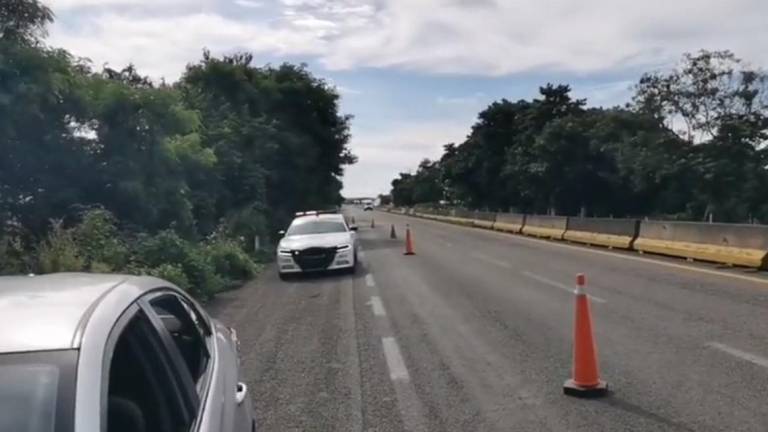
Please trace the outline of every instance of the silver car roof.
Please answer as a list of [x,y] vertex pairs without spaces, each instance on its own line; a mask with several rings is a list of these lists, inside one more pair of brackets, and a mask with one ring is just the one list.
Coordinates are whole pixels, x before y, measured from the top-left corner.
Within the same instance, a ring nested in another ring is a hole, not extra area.
[[[0,277],[0,353],[77,348],[79,343],[77,335],[100,300],[119,287],[123,290],[133,291],[137,298],[142,292],[161,286],[168,286],[169,284],[153,277],[78,273],[59,273],[57,274],[30,276],[8,276]],[[122,311],[114,311],[116,320]]]

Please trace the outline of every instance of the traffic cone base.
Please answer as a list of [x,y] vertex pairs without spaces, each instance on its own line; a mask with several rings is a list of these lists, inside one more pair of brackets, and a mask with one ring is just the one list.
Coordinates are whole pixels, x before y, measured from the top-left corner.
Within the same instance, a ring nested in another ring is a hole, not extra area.
[[575,383],[574,379],[569,379],[564,382],[563,391],[565,395],[583,398],[593,398],[602,397],[608,394],[608,384],[604,381],[600,380],[596,386],[590,387],[583,387]]

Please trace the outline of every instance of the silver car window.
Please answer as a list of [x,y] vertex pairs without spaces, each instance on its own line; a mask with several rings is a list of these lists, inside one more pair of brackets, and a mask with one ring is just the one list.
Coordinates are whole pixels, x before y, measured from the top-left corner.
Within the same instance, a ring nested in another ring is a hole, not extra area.
[[59,372],[57,366],[42,364],[17,364],[13,365],[0,366],[0,431],[50,432],[54,432]]
[[176,296],[168,294],[152,299],[150,303],[153,309],[166,327],[172,338],[174,343],[185,363],[193,380],[197,383],[204,374],[209,364],[210,356],[203,331],[197,317],[190,313],[187,305]]
[[20,353],[0,354],[0,432],[71,432],[73,419],[74,378],[78,352],[71,350],[63,351],[47,351]]
[[185,404],[173,372],[173,363],[165,350],[160,336],[143,312],[138,312],[119,335],[116,342],[109,367],[106,428],[104,432],[124,432],[140,430],[166,432],[188,430],[194,420],[194,414]]

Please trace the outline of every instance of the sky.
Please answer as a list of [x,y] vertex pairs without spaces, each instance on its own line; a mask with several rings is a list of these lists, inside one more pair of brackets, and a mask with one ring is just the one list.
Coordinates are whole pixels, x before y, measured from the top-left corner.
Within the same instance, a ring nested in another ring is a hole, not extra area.
[[630,100],[633,86],[643,72],[672,68],[685,51],[729,49],[753,66],[768,67],[768,1],[756,0],[333,0],[43,0],[57,15],[47,43],[91,60],[96,67],[105,63],[116,69],[133,62],[142,74],[171,82],[179,78],[186,64],[200,60],[204,47],[219,55],[240,51],[253,52],[257,63],[305,62],[313,73],[336,86],[341,96],[341,112],[353,115],[350,146],[360,161],[345,170],[343,194],[348,197],[372,196],[390,191],[390,182],[400,172],[412,171],[422,158],[439,158],[444,144],[463,141],[480,111],[494,100],[533,98],[540,86],[550,82],[571,84],[574,96],[587,99],[590,106],[622,105]]

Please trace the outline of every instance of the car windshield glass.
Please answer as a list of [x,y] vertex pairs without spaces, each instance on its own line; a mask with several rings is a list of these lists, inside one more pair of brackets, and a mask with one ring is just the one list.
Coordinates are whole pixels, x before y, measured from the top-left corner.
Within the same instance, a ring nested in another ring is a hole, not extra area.
[[70,380],[74,366],[74,353],[51,352],[0,355],[0,431],[49,432],[69,431],[71,414],[67,400],[72,400],[71,394],[67,394],[72,386]]
[[288,230],[286,234],[288,236],[314,234],[339,233],[347,231],[345,224],[339,221],[318,220],[316,221],[310,221],[292,225]]

